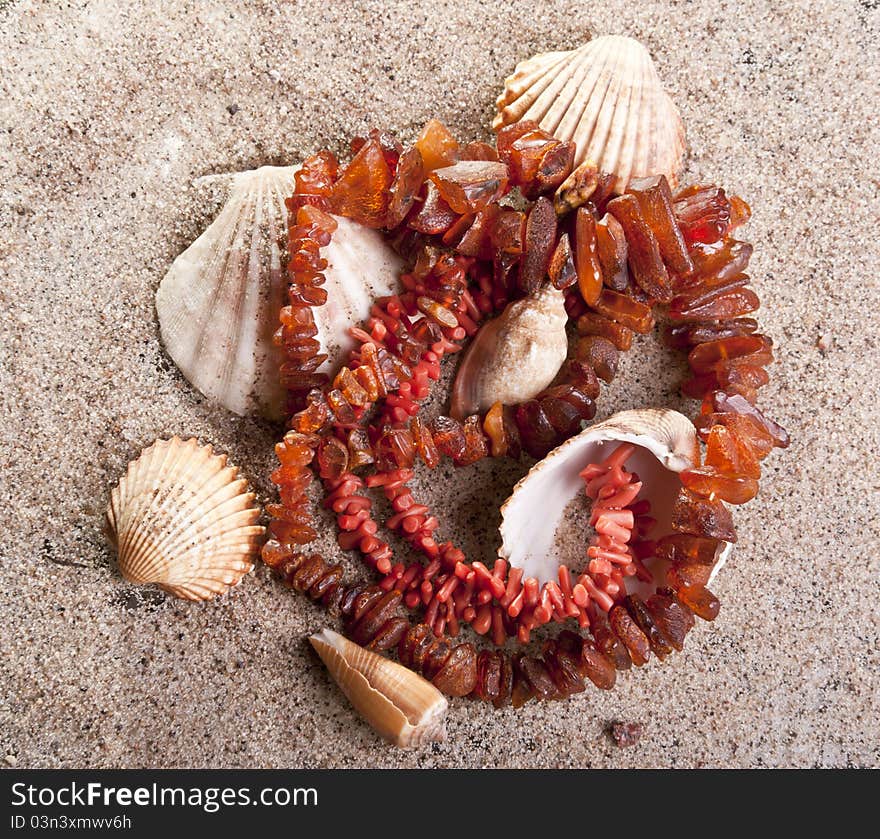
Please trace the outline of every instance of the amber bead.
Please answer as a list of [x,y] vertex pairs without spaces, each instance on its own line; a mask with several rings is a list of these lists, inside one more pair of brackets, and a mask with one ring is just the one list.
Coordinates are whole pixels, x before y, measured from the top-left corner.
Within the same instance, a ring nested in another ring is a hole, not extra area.
[[725,426],[719,424],[711,429],[708,439],[705,464],[724,474],[741,474],[755,479],[760,478],[761,473],[759,461],[748,443],[730,432]]
[[736,534],[731,513],[721,501],[715,501],[700,497],[683,488],[679,492],[672,507],[670,524],[673,531],[732,542],[736,541]]
[[710,565],[715,565],[719,544],[718,539],[678,533],[665,536],[656,544],[656,556],[664,560],[676,563]]
[[520,269],[519,279],[520,287],[528,294],[534,294],[541,285],[548,270],[556,242],[557,218],[550,201],[544,196],[536,201],[527,217],[525,231],[525,248]]
[[334,388],[327,391],[326,396],[326,400],[332,412],[336,425],[348,427],[355,425],[357,421],[357,417],[352,407],[341,392]]
[[396,428],[386,427],[376,442],[374,449],[376,461],[379,468],[384,471],[392,471],[399,468],[411,468],[414,464],[416,453],[416,445],[410,432],[407,428]]
[[598,173],[596,165],[593,161],[587,160],[581,164],[561,183],[554,196],[554,207],[558,215],[561,216],[586,204],[594,193],[598,184]]
[[466,443],[462,424],[454,419],[440,415],[433,420],[430,427],[434,443],[441,453],[456,461],[461,460],[466,447]]
[[695,565],[671,565],[667,567],[666,578],[670,586],[677,590],[682,586],[703,586],[707,585],[712,573],[713,566]]
[[526,217],[525,213],[508,208],[502,207],[493,219],[489,232],[489,236],[492,247],[499,253],[516,256],[523,252],[525,237]]
[[594,609],[590,615],[590,627],[598,650],[612,661],[616,670],[630,670],[632,663],[629,652],[626,647],[611,628],[608,617],[604,611]]
[[524,196],[533,199],[544,193],[555,191],[569,175],[573,166],[575,151],[574,144],[562,142],[533,123],[524,122],[499,132],[497,142],[499,157],[509,166],[511,183],[520,187]]
[[560,648],[556,641],[547,641],[544,647],[542,658],[545,667],[554,685],[556,698],[565,698],[585,690],[585,686],[581,672],[580,659],[567,651]]
[[516,424],[521,438],[523,447],[530,456],[540,458],[544,456],[553,448],[557,441],[557,434],[538,401],[530,400],[517,407],[515,415]]
[[582,639],[581,646],[581,668],[588,679],[598,688],[604,690],[611,690],[616,682],[616,669],[613,661],[607,655],[600,651],[590,639]]
[[628,253],[628,247],[623,228],[614,216],[606,213],[596,225],[596,233],[599,259],[602,271],[603,281],[606,286],[614,291],[621,292],[625,291],[629,284],[629,274],[627,265]]
[[329,195],[333,185],[338,175],[338,161],[330,151],[322,151],[306,159],[298,171],[294,175],[297,193],[312,195]]
[[688,356],[688,364],[696,373],[709,372],[717,368],[719,364],[737,359],[749,359],[746,363],[757,364],[769,363],[773,358],[769,339],[762,335],[753,334],[721,339],[704,343],[693,348]]
[[578,281],[578,275],[575,265],[574,258],[567,233],[563,233],[560,237],[552,256],[548,270],[549,277],[554,287],[560,289],[566,288]]
[[681,603],[673,590],[666,588],[661,588],[646,601],[645,605],[656,626],[675,650],[682,651],[687,633],[693,628],[695,623],[693,615],[690,610]]
[[489,455],[488,441],[482,430],[480,417],[475,414],[465,419],[463,427],[465,446],[462,456],[455,461],[459,465],[469,465]]
[[722,238],[726,232],[730,221],[730,206],[723,189],[713,186],[705,186],[693,185],[678,192],[674,197],[673,207],[684,237],[687,243],[712,243]]
[[661,255],[671,270],[682,276],[689,274],[695,269],[673,210],[672,194],[665,175],[657,175],[652,178],[632,179],[625,190],[635,195],[642,213],[657,239]]
[[460,152],[459,159],[464,160],[475,160],[498,161],[499,157],[495,147],[487,143],[479,141],[472,141],[462,146]]
[[582,335],[595,335],[600,336],[612,342],[618,350],[626,351],[631,348],[634,333],[627,327],[591,312],[587,312],[577,320],[577,330]]
[[654,325],[654,318],[650,307],[609,289],[604,289],[593,308],[600,314],[639,333],[647,333],[651,331]]
[[387,649],[393,646],[386,637],[384,644],[372,644],[380,634],[383,626],[394,617],[402,596],[401,592],[393,590],[384,592],[380,589],[378,595],[370,598],[368,606],[358,610],[354,619],[348,622],[347,633],[353,642],[375,650],[378,646]]
[[374,462],[373,452],[366,431],[362,429],[353,429],[348,433],[347,443],[349,462],[348,470],[354,470]]
[[748,417],[764,428],[773,439],[776,446],[783,448],[789,446],[789,435],[781,426],[763,415],[761,411],[742,397],[735,394],[731,395],[720,391],[713,394],[711,398],[711,405],[716,413],[733,413]]
[[331,418],[329,406],[320,391],[314,390],[308,394],[305,408],[293,416],[291,420],[291,429],[303,433],[321,432],[329,423]]
[[626,647],[633,664],[640,667],[647,662],[650,652],[649,640],[631,617],[624,606],[616,605],[610,611],[608,617],[611,628],[614,633]]
[[323,440],[318,450],[317,459],[321,478],[335,480],[348,470],[349,464],[348,448],[346,444],[334,437],[328,437]]
[[466,696],[474,690],[477,682],[477,652],[471,644],[465,643],[454,647],[437,674],[432,677],[432,683],[443,693],[450,696]]
[[441,196],[435,184],[430,181],[425,184],[424,190],[425,192],[423,204],[417,213],[409,219],[408,224],[411,228],[419,232],[430,235],[438,235],[443,233],[455,222],[458,217]]
[[458,159],[459,151],[459,144],[443,123],[435,119],[430,119],[423,128],[415,144],[422,157],[424,167],[426,172],[452,164]]
[[484,416],[483,423],[483,430],[489,439],[491,448],[491,453],[493,457],[500,457],[506,455],[508,446],[503,421],[503,405],[499,402],[495,402]]
[[751,334],[757,330],[758,324],[754,318],[736,318],[731,320],[719,321],[699,321],[677,325],[671,325],[665,330],[664,339],[668,346],[677,349],[686,349],[706,342]]
[[682,482],[687,488],[700,495],[707,497],[716,497],[733,504],[743,504],[754,498],[758,491],[758,483],[756,479],[743,475],[734,474],[726,475],[721,474],[711,467],[706,467],[682,471],[680,475]]
[[703,586],[682,586],[677,592],[678,599],[696,615],[706,621],[713,621],[720,611],[720,603],[713,593]]
[[513,459],[518,459],[522,451],[522,439],[516,421],[516,409],[512,406],[503,406],[502,411],[502,423],[507,446],[507,456]]
[[647,638],[652,652],[662,661],[674,650],[670,639],[666,635],[658,624],[642,599],[636,595],[629,595],[624,599],[624,604],[630,616]]
[[576,153],[576,147],[574,143],[568,142],[558,142],[549,146],[541,157],[540,163],[531,181],[522,185],[521,190],[526,198],[533,199],[540,195],[552,193],[567,179],[572,170]]
[[589,208],[582,207],[577,210],[575,221],[575,260],[579,290],[584,301],[591,306],[595,305],[602,291],[603,281],[602,268],[599,260],[595,218]]
[[314,455],[314,450],[318,441],[317,437],[302,434],[292,431],[288,431],[280,443],[275,444],[275,452],[281,464],[285,466],[305,466],[310,463]]
[[512,683],[511,700],[512,706],[516,709],[522,707],[530,700],[534,698],[535,694],[526,676],[519,665],[523,655],[516,654],[512,658],[513,679]]
[[508,701],[511,691],[513,674],[509,659],[503,652],[491,650],[483,650],[478,654],[477,663],[477,682],[473,694],[482,700],[491,702],[496,708],[500,708]]
[[[571,381],[552,386],[537,396],[552,423],[556,428],[556,421],[551,417],[547,407],[544,403],[546,399],[568,403],[574,410],[578,418],[585,420],[591,419],[595,414],[596,408],[594,398],[589,395],[586,388],[576,382]],[[553,411],[559,412],[559,408],[554,408]]]
[[421,418],[417,416],[410,421],[410,433],[419,456],[429,468],[434,468],[440,463],[440,453],[435,444],[430,430]]
[[342,173],[332,189],[331,198],[334,213],[347,217],[366,226],[378,228],[384,225],[389,198],[389,190],[392,180],[392,175],[379,141],[373,138],[367,140]]
[[569,359],[563,364],[558,377],[561,382],[574,385],[582,395],[592,400],[596,399],[600,392],[599,380],[590,364],[574,359]]
[[521,656],[516,659],[515,668],[517,666],[530,687],[532,695],[541,700],[547,700],[553,698],[556,694],[556,687],[544,663],[541,659],[529,656]]
[[566,438],[573,435],[580,428],[581,415],[579,409],[568,401],[552,396],[539,396],[538,400],[542,410],[557,433],[559,437]]
[[741,197],[733,195],[729,197],[730,209],[730,218],[726,233],[729,233],[746,223],[751,218],[751,208]]
[[490,161],[460,161],[452,165],[434,170],[429,177],[436,184],[441,196],[454,211],[461,214],[475,212],[498,200],[505,192],[508,180],[507,166],[503,163]]
[[773,437],[761,423],[751,417],[743,416],[739,414],[701,414],[693,420],[701,439],[707,441],[714,425],[722,425],[729,430],[733,435],[749,446],[759,460],[763,460],[773,449],[774,441]]
[[402,223],[411,209],[425,179],[425,167],[419,148],[413,147],[404,152],[401,156],[390,188],[390,196],[384,225],[389,228],[393,228]]
[[706,278],[715,277],[722,279],[729,279],[743,272],[747,267],[753,251],[753,244],[729,238],[712,244],[695,244],[689,252],[694,265],[694,273],[687,279],[687,283],[698,283]]
[[641,212],[637,199],[632,194],[620,196],[609,202],[608,211],[619,221],[625,232],[628,245],[628,262],[635,282],[653,299],[666,303],[672,299],[672,291],[668,273],[662,259],[657,239],[653,231]]
[[598,377],[607,383],[611,383],[617,372],[619,361],[619,352],[612,342],[605,338],[597,335],[588,335],[578,339],[575,349],[576,358],[590,365]]
[[740,285],[731,288],[721,289],[705,295],[701,295],[696,302],[690,302],[684,297],[674,298],[670,306],[669,313],[670,320],[680,322],[711,320],[727,320],[741,317],[757,310],[760,306],[760,301],[755,292],[748,288]]

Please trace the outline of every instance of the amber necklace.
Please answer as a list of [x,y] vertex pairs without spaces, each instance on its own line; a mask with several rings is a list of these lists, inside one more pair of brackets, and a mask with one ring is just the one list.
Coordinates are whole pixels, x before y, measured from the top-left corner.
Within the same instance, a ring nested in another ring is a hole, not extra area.
[[[720,543],[736,539],[726,502],[743,503],[756,495],[760,461],[774,445],[788,445],[785,432],[753,407],[773,352],[750,317],[759,304],[743,272],[752,248],[729,235],[749,217],[746,204],[714,187],[690,187],[673,196],[664,177],[633,183],[622,197],[611,194],[612,181],[587,163],[571,171],[575,148],[524,122],[499,131],[496,148],[480,143],[460,147],[442,125],[432,120],[410,150],[378,131],[352,144],[353,158],[343,170],[327,151],[308,159],[298,174],[290,211],[288,300],[276,339],[283,352],[282,380],[291,393],[291,430],[276,448],[281,465],[273,474],[281,502],[267,507],[272,520],[263,558],[290,584],[345,615],[351,639],[377,650],[398,646],[400,658],[455,696],[473,693],[500,705],[512,692],[515,703],[582,691],[585,676],[604,689],[613,686],[615,671],[679,649],[695,615],[712,620],[719,603],[706,586]],[[687,349],[692,376],[682,387],[686,395],[704,399],[696,429],[707,444],[705,465],[683,471],[670,534],[653,543],[649,502],[635,499],[642,484],[625,466],[632,447],[621,445],[600,463],[586,464],[582,475],[596,533],[588,548],[589,566],[576,580],[565,567],[542,585],[499,558],[491,569],[467,558],[453,543],[436,540],[439,521],[408,487],[417,457],[432,469],[444,455],[463,466],[487,456],[544,456],[594,416],[600,381],[613,379],[619,352],[631,346],[633,331],[649,332],[657,303],[669,306],[669,345]],[[554,383],[518,405],[493,404],[486,410],[458,418],[440,416],[427,423],[418,414],[446,354],[460,351],[487,315],[541,295],[543,288],[565,295],[564,306],[581,336]],[[311,309],[325,302],[322,253],[337,225],[330,212],[383,230],[410,265],[400,294],[375,301],[368,323],[351,331],[360,344],[332,380],[318,370],[324,361]],[[316,537],[306,496],[313,459],[325,486],[324,504],[337,515],[340,548],[357,551],[380,576],[379,585],[345,587],[341,569],[301,550]],[[501,646],[510,635],[525,644],[536,627],[575,618],[592,638],[565,631],[536,658],[450,643],[463,623]],[[395,511],[385,524],[428,561],[396,562],[371,515],[371,501],[359,490],[380,487]],[[651,556],[670,561],[665,583],[645,600],[626,591],[626,578],[654,579],[642,562]],[[526,212],[498,203],[512,186],[533,202]],[[424,610],[423,623],[413,627],[399,613],[400,604]],[[373,472],[362,479],[355,471],[370,466]]]

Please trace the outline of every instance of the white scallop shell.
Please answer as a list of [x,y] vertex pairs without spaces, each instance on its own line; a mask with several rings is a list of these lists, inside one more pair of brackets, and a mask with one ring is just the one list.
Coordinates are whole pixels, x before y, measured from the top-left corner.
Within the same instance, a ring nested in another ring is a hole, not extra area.
[[595,161],[599,170],[617,175],[615,191],[622,194],[631,179],[664,173],[672,185],[676,184],[686,147],[684,127],[677,109],[664,89],[647,49],[636,40],[621,36],[601,36],[575,50],[540,54],[520,63],[506,80],[504,91],[497,101],[498,112],[493,123],[495,130],[521,120],[534,120],[544,129],[564,141],[574,141],[577,147],[576,164],[589,160]]
[[328,628],[310,637],[310,642],[343,692],[363,718],[381,735],[396,745],[404,748],[447,739],[445,720],[448,707],[448,701],[437,688],[421,676],[397,663],[361,647]]
[[190,600],[206,600],[224,593],[252,569],[262,542],[264,528],[257,524],[260,511],[237,468],[227,464],[227,456],[215,454],[211,446],[200,446],[194,438],[185,442],[174,436],[171,440],[159,440],[143,451],[139,458],[131,462],[126,473],[112,491],[107,511],[109,531],[118,553],[119,569],[125,579],[135,583],[155,583],[173,595]]
[[[156,305],[162,338],[168,352],[186,378],[207,397],[241,416],[257,412],[275,420],[282,415],[283,393],[279,377],[280,353],[272,342],[286,286],[284,263],[288,223],[285,199],[293,194],[295,167],[265,167],[231,175],[228,199],[217,217],[195,242],[177,257],[157,290]],[[314,309],[319,338],[329,357],[322,370],[334,371],[343,353],[355,345],[346,330],[367,316],[374,297],[389,294],[396,286],[401,262],[378,232],[338,217],[339,228],[321,255],[328,260],[327,277],[328,304]]]
[[508,304],[500,315],[484,324],[468,349],[458,369],[452,390],[450,414],[460,420],[474,413],[486,410],[496,402],[516,404],[529,400],[546,388],[553,380],[567,356],[568,344],[566,333],[567,316],[562,292],[548,283],[537,294]]
[[[557,579],[560,562],[554,551],[554,542],[567,506],[575,496],[584,492],[584,483],[579,474],[588,464],[600,462],[621,442],[633,443],[638,447],[627,462],[627,469],[637,472],[644,486],[640,496],[651,500],[651,516],[657,519],[651,538],[658,539],[671,532],[670,522],[673,503],[682,485],[677,473],[693,466],[698,457],[699,447],[694,426],[687,417],[671,409],[643,409],[620,412],[602,422],[594,424],[552,451],[520,480],[501,509],[502,519],[500,530],[502,542],[498,554],[514,567],[523,568],[525,578],[534,577],[541,583]],[[733,546],[729,543],[721,543],[713,577],[726,561]]]

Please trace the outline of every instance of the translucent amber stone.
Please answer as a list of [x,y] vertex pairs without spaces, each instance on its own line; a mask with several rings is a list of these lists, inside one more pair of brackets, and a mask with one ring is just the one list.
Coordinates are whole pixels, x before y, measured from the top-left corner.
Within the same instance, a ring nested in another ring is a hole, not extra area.
[[420,457],[429,468],[434,468],[440,463],[440,453],[435,444],[430,430],[420,418],[417,416],[410,421],[410,431],[417,451]]
[[760,307],[760,300],[754,291],[746,287],[738,286],[733,288],[719,290],[711,294],[703,295],[695,302],[689,302],[682,298],[674,298],[669,310],[670,319],[674,321],[726,320],[740,317],[755,311]]
[[696,615],[706,621],[713,621],[720,611],[720,603],[715,595],[705,587],[699,586],[682,586],[677,593],[678,599]]
[[586,303],[591,306],[595,305],[602,291],[603,283],[603,275],[598,253],[598,244],[595,218],[588,208],[582,207],[577,210],[575,224],[575,262],[577,269],[577,276],[580,293]]
[[748,417],[764,428],[773,439],[776,446],[784,448],[789,445],[789,436],[785,429],[765,416],[763,413],[741,396],[728,394],[720,391],[713,394],[711,398],[711,408],[718,413],[733,413]]
[[730,220],[728,225],[727,232],[729,233],[746,223],[751,218],[751,210],[748,204],[738,196],[730,196],[729,200],[730,204]]
[[322,151],[306,159],[299,170],[294,175],[297,193],[312,195],[329,195],[333,185],[338,175],[338,161],[330,151]]
[[525,237],[526,218],[525,213],[508,208],[502,207],[492,221],[489,233],[491,244],[495,250],[504,254],[518,255],[523,252]]
[[631,348],[634,333],[627,327],[591,312],[587,312],[578,319],[577,324],[578,332],[582,335],[598,335],[612,342],[618,350],[626,351]]
[[[538,397],[546,413],[548,408],[544,405],[545,397],[568,403],[576,412],[579,419],[588,420],[595,415],[596,409],[594,398],[589,395],[593,390],[584,386],[580,381],[576,381],[553,386],[540,393]],[[557,426],[548,412],[552,425]],[[563,410],[558,408],[553,409],[559,414]]]
[[630,616],[649,641],[651,650],[660,660],[664,660],[673,650],[671,641],[661,629],[641,598],[635,595],[625,597],[624,604]]
[[549,277],[554,287],[560,289],[566,288],[578,281],[578,275],[575,265],[574,258],[567,233],[563,233],[560,237],[552,256],[548,270]]
[[760,466],[756,456],[748,443],[734,435],[724,425],[715,425],[709,434],[705,464],[724,474],[734,475],[739,474],[758,479],[761,474]]
[[592,367],[588,364],[575,359],[569,359],[563,365],[560,372],[560,377],[562,381],[575,385],[580,392],[590,399],[596,399],[600,391],[599,381]]
[[651,331],[654,325],[654,318],[650,307],[609,289],[604,289],[593,307],[598,313],[639,333],[647,333]]
[[692,564],[694,565],[673,565],[668,567],[666,573],[666,578],[670,586],[676,590],[686,585],[691,586],[703,586],[707,585],[713,569],[712,566]]
[[385,223],[386,228],[394,228],[403,222],[412,207],[425,179],[425,167],[419,148],[414,147],[409,149],[401,155],[390,189],[390,194]]
[[466,445],[463,427],[461,423],[449,417],[440,415],[433,420],[430,427],[434,443],[441,452],[455,461],[460,460],[464,453]]
[[774,447],[774,438],[761,423],[750,417],[732,413],[711,413],[698,416],[695,421],[699,436],[707,442],[712,428],[718,425],[723,425],[738,439],[748,446],[759,460],[767,456]]
[[672,194],[665,175],[658,175],[650,178],[636,179],[631,180],[626,191],[635,195],[642,213],[657,239],[661,255],[669,267],[679,275],[686,276],[695,269],[673,210]]
[[435,119],[430,119],[425,125],[415,144],[422,157],[424,167],[426,172],[452,164],[459,158],[459,144],[443,123]]
[[624,606],[618,605],[611,609],[608,616],[609,622],[613,631],[626,648],[633,664],[640,667],[647,662],[650,652],[650,645],[648,639],[629,614]]
[[495,402],[486,414],[483,421],[483,428],[490,441],[491,449],[491,453],[493,457],[501,457],[507,454],[508,448],[508,443],[503,421],[503,405],[499,402]]
[[541,408],[559,437],[566,438],[573,435],[580,428],[581,414],[577,407],[568,401],[554,396],[543,396],[538,399]]
[[613,343],[607,339],[597,335],[589,335],[578,339],[575,349],[577,359],[590,365],[598,377],[607,383],[611,383],[617,372],[619,361],[619,353]]
[[679,533],[664,536],[656,545],[656,556],[667,561],[679,564],[689,564],[714,565],[716,560],[719,543],[718,539]]
[[673,207],[684,237],[687,243],[712,243],[722,238],[728,229],[730,218],[730,206],[723,189],[713,186],[705,186],[693,185],[678,192],[674,197]]
[[695,622],[692,614],[689,609],[683,606],[672,590],[662,589],[648,598],[645,605],[659,630],[663,635],[676,650],[681,651],[688,631],[693,627]]
[[367,432],[361,429],[352,429],[349,433],[347,442],[349,457],[349,470],[354,470],[374,462],[374,458],[372,448],[370,444]]
[[542,283],[547,272],[556,242],[557,218],[551,202],[544,196],[536,201],[527,217],[525,231],[525,248],[520,269],[519,280],[521,288],[528,294],[534,294]]
[[497,136],[497,146],[500,159],[509,165],[511,183],[520,187],[524,196],[532,200],[542,194],[553,191],[562,184],[571,172],[575,153],[574,144],[562,142],[533,123],[525,121],[502,129]]
[[670,281],[665,265],[662,260],[658,241],[652,229],[642,214],[636,197],[632,194],[620,196],[609,202],[608,211],[619,221],[625,232],[628,245],[628,262],[635,282],[653,299],[665,303],[672,299],[672,290]]
[[701,343],[754,333],[759,325],[754,318],[737,318],[731,320],[719,321],[699,321],[670,326],[665,330],[664,339],[668,346],[677,349],[686,349]]
[[694,273],[688,278],[687,283],[695,283],[708,277],[730,278],[745,271],[753,251],[753,246],[749,243],[727,238],[720,242],[709,244],[695,244],[689,252],[694,265]]
[[460,151],[460,160],[475,160],[498,161],[499,159],[497,151],[495,147],[489,144],[479,141],[472,141],[463,146]]
[[538,401],[530,400],[518,406],[515,415],[516,423],[524,448],[532,457],[539,458],[543,457],[553,448],[557,441],[557,434]]
[[628,253],[628,247],[623,228],[614,216],[606,213],[596,225],[596,232],[599,256],[604,284],[609,288],[618,292],[624,292],[629,284],[629,274],[627,265]]
[[429,181],[425,185],[425,195],[421,208],[416,215],[411,217],[408,222],[409,227],[419,232],[430,235],[443,234],[457,220],[458,216],[449,206],[441,196],[439,191],[434,183]]
[[348,470],[349,458],[347,446],[335,437],[328,437],[323,440],[318,450],[317,457],[321,477],[327,479],[337,479]]
[[376,228],[384,226],[389,200],[389,190],[392,180],[392,174],[387,163],[381,144],[375,139],[368,139],[357,153],[342,173],[332,189],[331,198],[334,213],[351,219],[367,226]]
[[596,165],[593,161],[587,160],[581,164],[561,183],[554,196],[554,207],[558,215],[561,216],[586,204],[594,193],[598,184],[598,173]]
[[377,464],[382,471],[392,471],[399,468],[411,469],[415,460],[416,448],[410,431],[405,428],[394,428],[386,427],[376,442],[374,449]]
[[680,475],[682,482],[687,488],[700,495],[712,498],[716,497],[733,504],[743,504],[754,498],[758,491],[758,483],[756,479],[744,475],[734,474],[725,475],[721,474],[711,467],[704,467],[695,469],[683,471]]
[[334,387],[341,391],[346,400],[350,405],[360,407],[367,405],[370,401],[367,392],[361,385],[351,370],[346,367],[342,367],[334,380]]
[[688,362],[691,368],[698,373],[709,372],[717,368],[720,364],[740,358],[749,359],[747,363],[763,365],[773,360],[769,339],[762,335],[744,335],[707,342],[694,347],[688,355]]
[[479,416],[474,415],[467,418],[463,424],[463,429],[465,445],[462,455],[455,461],[460,465],[468,465],[480,460],[488,455],[488,441],[482,430]]
[[725,505],[720,501],[699,497],[683,487],[676,498],[672,508],[670,525],[676,532],[732,542],[736,541],[736,533],[731,513]]
[[508,171],[505,163],[489,161],[460,161],[452,165],[434,170],[429,177],[436,184],[441,196],[454,211],[461,214],[475,212],[498,200],[506,190],[508,179]]

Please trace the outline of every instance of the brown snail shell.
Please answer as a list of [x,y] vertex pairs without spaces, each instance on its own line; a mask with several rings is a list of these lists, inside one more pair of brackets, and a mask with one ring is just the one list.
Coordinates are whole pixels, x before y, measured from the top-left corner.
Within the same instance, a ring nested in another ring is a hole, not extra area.
[[566,358],[568,347],[565,327],[567,319],[562,292],[548,284],[536,294],[508,304],[500,315],[484,324],[465,354],[457,373],[452,390],[450,414],[459,421],[472,414],[487,410],[496,402],[515,404],[527,401],[546,388],[553,380]]
[[446,717],[448,702],[436,687],[415,672],[374,652],[365,649],[329,629],[324,629],[308,639],[327,667],[334,680],[361,716],[383,737],[399,747],[412,747],[446,739]]
[[226,456],[215,454],[211,446],[200,446],[194,438],[187,441],[175,438],[157,441],[130,463],[127,472],[112,491],[107,511],[108,530],[118,552],[119,569],[125,579],[138,584],[154,583],[175,596],[191,600],[207,600],[226,592],[252,570],[263,539],[264,528],[257,523],[261,512],[237,467],[228,464]]

